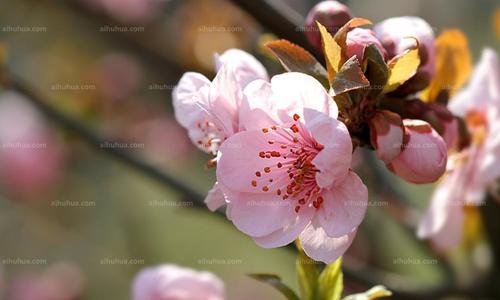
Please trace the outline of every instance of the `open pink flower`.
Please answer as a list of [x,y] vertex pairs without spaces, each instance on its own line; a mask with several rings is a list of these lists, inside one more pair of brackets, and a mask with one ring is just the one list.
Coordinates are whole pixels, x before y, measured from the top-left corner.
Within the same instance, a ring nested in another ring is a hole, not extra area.
[[471,137],[471,145],[459,152],[451,155],[447,173],[434,192],[430,205],[419,226],[418,235],[422,238],[432,238],[433,243],[443,249],[448,249],[456,245],[461,241],[464,216],[463,205],[480,205],[484,200],[488,186],[500,177],[500,139],[498,133],[500,129],[500,66],[496,52],[486,48],[483,52],[481,60],[475,70],[467,88],[460,92],[450,101],[449,108],[454,114],[464,117]]
[[[176,119],[188,132],[190,139],[197,147],[206,152],[216,154],[221,143],[229,137],[240,130],[239,119],[239,110],[243,95],[243,88],[252,81],[257,79],[268,80],[267,72],[261,64],[251,55],[241,50],[231,49],[215,57],[217,73],[212,83],[202,74],[190,72],[184,74],[173,92],[173,102]],[[224,196],[216,182],[205,200],[209,209],[214,210],[225,204]]]
[[235,49],[230,49],[220,56],[216,56],[217,73],[212,83],[200,73],[188,72],[184,74],[173,92],[173,104],[177,121],[188,130],[189,136],[193,143],[206,152],[216,154],[218,146],[227,138],[239,130],[238,121],[238,111],[242,98],[243,88],[250,82],[256,79],[268,80],[266,70],[253,56],[243,51]]
[[352,142],[346,126],[337,120],[338,110],[335,103],[317,80],[303,73],[286,73],[272,78],[271,83],[261,80],[250,83],[244,91],[245,99],[240,111],[240,122],[245,130],[231,136],[220,147],[220,157],[217,168],[217,179],[226,197],[228,204],[228,216],[238,229],[252,237],[260,246],[268,248],[283,246],[299,237],[305,252],[314,259],[329,263],[341,256],[349,246],[365,214],[367,203],[367,189],[358,176],[350,170],[352,154]]
[[173,265],[160,265],[144,269],[137,275],[134,281],[132,289],[132,300],[221,300],[225,299],[224,284],[220,279],[211,273],[207,272],[199,272],[194,270]]

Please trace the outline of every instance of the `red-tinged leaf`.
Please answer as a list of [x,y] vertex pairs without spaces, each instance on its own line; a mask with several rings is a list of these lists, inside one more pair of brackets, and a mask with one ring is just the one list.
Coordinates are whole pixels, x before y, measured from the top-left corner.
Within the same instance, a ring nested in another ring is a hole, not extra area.
[[370,83],[363,73],[357,58],[353,56],[343,65],[337,74],[332,84],[332,87],[336,95],[337,95],[353,90],[370,87]]
[[290,72],[301,72],[310,75],[314,77],[327,87],[329,87],[328,80],[328,74],[324,67],[305,49],[286,40],[276,40],[266,43],[265,45],[277,58],[285,69]]

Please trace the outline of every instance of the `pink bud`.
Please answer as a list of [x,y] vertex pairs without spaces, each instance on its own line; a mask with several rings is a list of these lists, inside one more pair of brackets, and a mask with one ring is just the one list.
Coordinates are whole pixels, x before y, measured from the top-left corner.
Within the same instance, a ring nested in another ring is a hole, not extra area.
[[318,49],[321,49],[321,39],[319,31],[317,29],[316,21],[320,22],[333,35],[352,18],[352,16],[348,8],[344,5],[336,1],[322,1],[313,7],[308,14],[306,20],[306,36],[311,44]]
[[349,58],[355,54],[359,62],[362,62],[365,48],[373,44],[374,44],[381,54],[383,58],[386,58],[387,54],[381,43],[375,36],[373,31],[369,29],[357,28],[353,28],[347,35],[347,54]]
[[419,120],[405,119],[403,122],[405,129],[405,133],[403,150],[387,167],[397,175],[409,182],[418,184],[435,182],[444,172],[446,167],[447,157],[447,148],[445,142],[441,137],[427,122]]
[[435,56],[434,33],[430,25],[424,20],[418,17],[397,17],[388,19],[375,25],[373,29],[377,38],[381,41],[388,54],[388,60],[415,46],[415,40],[408,37],[413,37],[417,39],[419,44],[420,56],[421,64],[415,76],[411,78],[404,88],[408,89],[407,93],[413,93],[426,87],[434,75],[435,71]]
[[378,157],[380,159],[386,163],[390,163],[394,159],[400,154],[403,141],[404,130],[402,121],[399,115],[386,110],[378,110],[373,117],[369,120],[370,128],[370,136],[371,142],[375,149]]

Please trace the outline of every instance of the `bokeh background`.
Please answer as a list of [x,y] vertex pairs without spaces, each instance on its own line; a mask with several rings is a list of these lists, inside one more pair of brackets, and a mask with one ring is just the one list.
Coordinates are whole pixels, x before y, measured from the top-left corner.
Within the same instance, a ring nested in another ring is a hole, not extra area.
[[[247,273],[277,273],[289,285],[296,288],[295,253],[289,249],[261,249],[223,218],[204,209],[195,207],[194,203],[171,188],[105,154],[104,148],[120,148],[187,183],[195,191],[205,194],[215,179],[214,170],[205,167],[209,157],[194,148],[172,116],[171,93],[182,73],[190,69],[213,77],[213,54],[231,48],[241,48],[256,55],[272,74],[282,72],[281,66],[267,56],[261,44],[274,37],[252,17],[227,0],[1,0],[0,5],[0,41],[3,59],[10,70],[31,85],[51,105],[109,139],[98,149],[92,148],[72,132],[62,129],[35,108],[22,95],[6,90],[0,90],[0,299],[12,300],[129,299],[132,279],[141,268],[162,263],[171,263],[214,272],[225,281],[229,300],[282,299],[273,289],[248,277]],[[371,191],[369,212],[353,245],[347,253],[345,260],[347,268],[376,278],[390,286],[420,290],[441,285],[454,274],[462,283],[470,282],[490,267],[491,255],[485,241],[477,211],[471,210],[463,245],[449,253],[435,253],[430,245],[416,239],[413,228],[427,203],[433,186],[409,186],[388,173],[366,153],[357,150],[355,164]],[[499,32],[495,32],[494,17],[500,8],[495,0],[346,0],[354,15],[370,19],[375,23],[391,16],[414,15],[423,17],[439,32],[445,28],[458,28],[467,34],[475,62],[484,46],[499,50]],[[288,0],[284,1],[303,17],[317,1]],[[356,291],[367,287],[347,280],[346,289]],[[381,185],[380,178],[385,178],[391,187]],[[390,192],[393,188],[401,191],[400,195]]]

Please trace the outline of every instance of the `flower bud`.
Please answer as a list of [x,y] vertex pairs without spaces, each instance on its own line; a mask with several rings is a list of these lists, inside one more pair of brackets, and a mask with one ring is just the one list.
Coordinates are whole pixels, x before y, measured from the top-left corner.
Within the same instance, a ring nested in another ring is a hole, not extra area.
[[365,48],[373,44],[374,44],[379,51],[383,58],[387,57],[386,51],[379,40],[375,36],[373,31],[369,29],[355,28],[348,32],[347,37],[347,55],[350,59],[355,54],[359,62],[362,62]]
[[447,157],[447,148],[445,142],[441,137],[427,122],[419,120],[405,119],[403,123],[405,131],[403,150],[388,166],[391,171],[408,182],[420,184],[435,182],[444,172],[446,167]]
[[414,93],[421,90],[427,86],[434,75],[435,71],[435,53],[434,32],[430,25],[424,20],[418,17],[400,17],[390,18],[375,25],[373,29],[376,37],[380,40],[387,52],[388,60],[416,46],[416,41],[408,37],[413,37],[417,39],[419,44],[420,66],[416,74],[399,89],[406,94]]
[[459,125],[457,120],[447,108],[443,105],[436,103],[428,103],[428,109],[423,115],[423,119],[430,123],[433,127],[442,137],[446,143],[448,149],[452,149],[458,147],[459,133]]
[[373,117],[369,120],[370,128],[370,136],[371,142],[376,151],[378,158],[386,163],[390,163],[393,160],[400,154],[403,141],[404,131],[402,121],[398,114],[385,110],[378,110]]
[[320,32],[317,29],[316,20],[320,23],[333,35],[352,18],[352,16],[348,8],[344,5],[336,1],[322,1],[313,7],[308,14],[306,20],[306,36],[311,44],[318,49],[322,49]]

